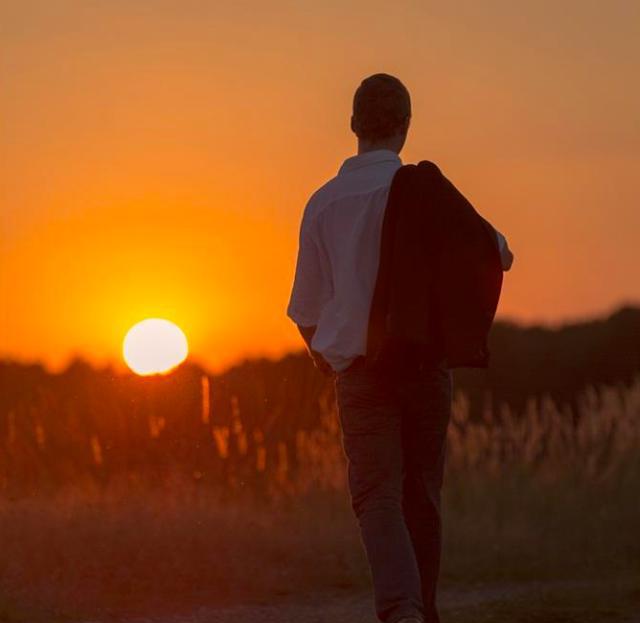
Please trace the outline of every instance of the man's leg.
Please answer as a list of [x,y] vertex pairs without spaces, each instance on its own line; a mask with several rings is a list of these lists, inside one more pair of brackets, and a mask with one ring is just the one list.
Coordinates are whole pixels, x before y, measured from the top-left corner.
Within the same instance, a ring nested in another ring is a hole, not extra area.
[[422,617],[422,603],[420,575],[411,540],[402,513],[402,451],[401,418],[393,383],[387,378],[357,365],[336,377],[336,389],[339,413],[343,434],[343,445],[348,461],[349,486],[354,510],[359,522],[363,542],[371,570],[375,595],[376,610],[380,620],[386,623],[394,623],[405,617]]
[[406,378],[401,388],[404,401],[402,428],[405,467],[403,504],[406,523],[410,533],[421,577],[423,603],[426,623],[438,623],[439,619],[436,606],[436,588],[440,565],[441,537],[440,494],[442,484],[447,426],[450,418],[451,394],[451,377],[449,371],[432,365]]

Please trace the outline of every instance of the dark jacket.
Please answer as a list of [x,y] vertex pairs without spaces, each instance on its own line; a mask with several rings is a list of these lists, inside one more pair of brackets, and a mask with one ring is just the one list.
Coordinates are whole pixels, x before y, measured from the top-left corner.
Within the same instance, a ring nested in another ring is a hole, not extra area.
[[432,162],[424,161],[416,165],[404,165],[396,172],[390,188],[382,229],[379,266],[369,319],[366,363],[369,367],[396,358],[407,359],[408,355],[445,362],[448,367],[487,367],[489,357],[487,338],[497,308],[503,277],[499,247],[495,231]]

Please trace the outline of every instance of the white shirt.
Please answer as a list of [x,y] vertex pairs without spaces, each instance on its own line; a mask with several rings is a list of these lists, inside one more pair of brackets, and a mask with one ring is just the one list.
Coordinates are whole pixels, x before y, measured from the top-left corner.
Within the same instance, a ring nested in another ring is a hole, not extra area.
[[[286,314],[299,326],[317,326],[310,346],[322,355],[335,371],[342,371],[358,356],[366,353],[369,312],[377,275],[382,227],[389,189],[394,175],[402,163],[396,152],[383,149],[363,153],[345,160],[336,176],[315,192],[306,205],[301,224],[295,278]],[[502,236],[498,235],[501,248],[505,242]]]

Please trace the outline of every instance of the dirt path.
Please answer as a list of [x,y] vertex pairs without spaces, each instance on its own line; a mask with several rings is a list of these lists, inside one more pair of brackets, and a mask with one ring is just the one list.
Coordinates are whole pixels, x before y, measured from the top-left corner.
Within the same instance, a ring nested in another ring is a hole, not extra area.
[[[242,605],[226,608],[201,608],[187,614],[166,617],[142,618],[112,621],[108,623],[376,623],[371,596],[368,592],[352,594],[316,594],[278,601],[278,603]],[[447,619],[464,621],[471,620],[517,623],[521,621],[547,623],[580,623],[584,621],[610,623],[640,623],[640,613],[603,611],[602,617],[592,611],[588,617],[572,609],[560,613],[559,617],[554,612],[532,612],[526,605],[521,609],[528,614],[523,618],[514,619],[507,614],[506,618],[499,616],[483,617],[481,611],[493,610],[492,604],[519,603],[544,603],[544,597],[550,590],[556,593],[578,589],[589,590],[589,585],[582,583],[542,583],[509,584],[441,590],[439,601],[441,610]],[[103,623],[99,621],[88,621],[84,623]],[[473,613],[480,613],[477,620]]]

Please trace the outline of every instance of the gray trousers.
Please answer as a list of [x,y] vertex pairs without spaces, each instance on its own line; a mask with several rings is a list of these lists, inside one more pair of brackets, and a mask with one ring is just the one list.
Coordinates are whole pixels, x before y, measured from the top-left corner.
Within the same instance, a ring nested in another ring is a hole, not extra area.
[[358,521],[372,576],[377,617],[385,623],[394,623],[404,617],[416,616],[427,623],[439,623],[435,595],[440,563],[441,537],[440,494],[443,476],[446,434],[449,421],[452,389],[450,372],[438,364],[416,364],[385,371],[367,369],[360,357],[348,369],[335,375],[336,394],[345,454],[348,460],[348,477],[352,506]]

